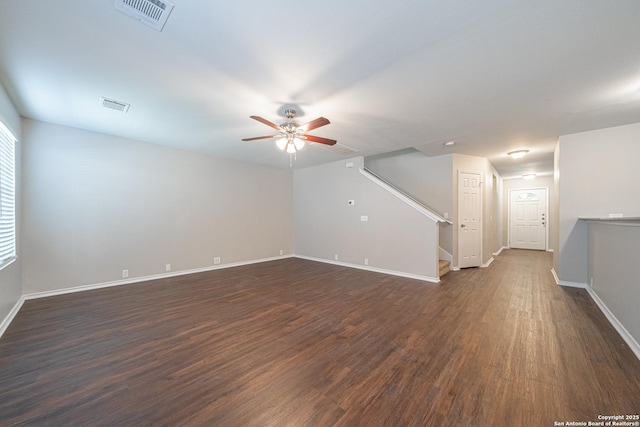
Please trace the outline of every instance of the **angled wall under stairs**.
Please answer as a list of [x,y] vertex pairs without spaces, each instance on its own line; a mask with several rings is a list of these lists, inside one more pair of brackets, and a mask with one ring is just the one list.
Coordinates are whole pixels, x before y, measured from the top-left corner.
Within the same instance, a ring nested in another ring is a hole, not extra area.
[[439,261],[438,228],[442,220],[437,213],[430,212],[381,186],[363,173],[364,158],[358,157],[294,171],[294,229],[295,241],[294,252],[296,256],[327,262],[405,276],[433,282],[439,282]]

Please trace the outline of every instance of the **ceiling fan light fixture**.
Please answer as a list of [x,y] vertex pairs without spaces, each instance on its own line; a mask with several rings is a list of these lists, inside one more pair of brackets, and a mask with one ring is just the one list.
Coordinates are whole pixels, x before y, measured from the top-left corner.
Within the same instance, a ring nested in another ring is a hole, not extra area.
[[287,121],[279,125],[274,123],[259,116],[249,116],[253,119],[262,123],[279,132],[281,135],[270,135],[248,138],[243,138],[242,141],[250,141],[275,138],[276,146],[290,155],[290,167],[297,152],[305,147],[307,141],[320,144],[331,146],[335,145],[338,141],[330,139],[307,134],[307,132],[331,123],[327,118],[320,117],[302,125],[292,120],[296,114],[295,110],[289,109],[285,111],[287,117]]
[[509,152],[507,154],[514,159],[518,159],[523,157],[529,153],[529,150],[517,150]]

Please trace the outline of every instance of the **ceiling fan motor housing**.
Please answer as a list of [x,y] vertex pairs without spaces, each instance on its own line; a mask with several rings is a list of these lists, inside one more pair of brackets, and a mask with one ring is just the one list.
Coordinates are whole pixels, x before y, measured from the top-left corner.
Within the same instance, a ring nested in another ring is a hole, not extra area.
[[307,134],[306,132],[326,125],[331,122],[322,116],[303,125],[292,120],[296,115],[295,109],[286,109],[285,114],[287,118],[287,122],[278,125],[259,116],[251,116],[249,117],[279,131],[282,135],[270,135],[251,138],[244,138],[243,141],[250,141],[262,139],[280,138],[284,137],[287,141],[296,142],[295,140],[299,140],[296,149],[300,149],[304,144],[303,140],[333,146],[337,141],[331,139],[319,137]]

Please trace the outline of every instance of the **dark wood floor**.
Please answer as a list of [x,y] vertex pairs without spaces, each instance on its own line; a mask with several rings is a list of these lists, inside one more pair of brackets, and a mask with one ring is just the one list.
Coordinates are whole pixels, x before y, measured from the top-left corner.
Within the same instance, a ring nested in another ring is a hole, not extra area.
[[640,363],[583,290],[562,288],[553,283],[548,253],[512,250],[503,252],[489,268],[452,272],[438,285],[297,259],[289,259],[151,282],[27,301],[0,341],[0,425],[140,426],[144,425],[239,426],[553,426],[555,421],[598,421],[598,416],[640,413]]

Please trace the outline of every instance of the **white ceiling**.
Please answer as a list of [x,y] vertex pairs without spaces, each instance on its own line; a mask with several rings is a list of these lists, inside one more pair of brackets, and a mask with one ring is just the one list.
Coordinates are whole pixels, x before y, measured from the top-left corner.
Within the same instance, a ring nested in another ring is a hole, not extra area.
[[[333,139],[365,156],[414,147],[430,156],[453,152],[488,157],[504,178],[528,172],[551,173],[555,143],[560,135],[640,121],[640,0],[399,0],[249,1],[171,0],[176,5],[161,33],[116,10],[113,0],[1,0],[0,5],[0,79],[24,117],[288,169],[289,157],[276,149],[273,140],[241,142],[241,138],[273,134],[271,129],[247,116],[258,115],[280,124],[284,119],[284,106],[294,105],[305,114],[298,120],[303,123],[321,115],[333,123],[309,133]],[[346,157],[316,144],[299,152],[293,167],[303,167]],[[132,104],[127,114],[98,107],[102,96]],[[516,162],[504,153],[522,147],[531,150],[530,155]],[[444,147],[443,142],[454,140],[454,147]]]

